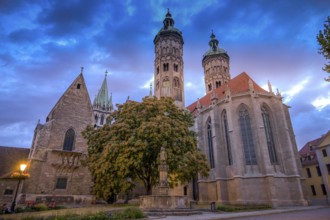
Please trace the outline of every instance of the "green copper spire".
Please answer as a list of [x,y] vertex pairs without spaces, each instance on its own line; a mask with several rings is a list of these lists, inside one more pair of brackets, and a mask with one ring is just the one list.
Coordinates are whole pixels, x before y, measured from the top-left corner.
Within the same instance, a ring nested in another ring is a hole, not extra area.
[[94,107],[97,107],[101,109],[106,110],[112,109],[113,105],[112,104],[112,97],[108,98],[108,94],[107,79],[107,72],[108,74],[107,70],[105,73],[105,77],[102,84],[101,88],[98,93],[96,97],[95,98],[93,103]]

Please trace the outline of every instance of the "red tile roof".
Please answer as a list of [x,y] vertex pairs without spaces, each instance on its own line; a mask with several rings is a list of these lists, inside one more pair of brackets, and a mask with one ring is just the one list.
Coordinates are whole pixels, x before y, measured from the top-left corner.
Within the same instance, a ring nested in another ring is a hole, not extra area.
[[302,165],[308,165],[317,164],[317,158],[315,150],[316,147],[325,139],[326,135],[322,135],[321,137],[308,142],[300,149],[299,154],[301,159]]
[[19,164],[23,163],[27,163],[27,161],[30,149],[25,148],[7,147],[0,146],[0,178],[6,178],[10,177],[11,174],[19,169]]
[[[270,93],[259,86],[259,85],[255,83],[252,79],[247,73],[243,72],[234,78],[229,81],[228,84],[224,84],[214,90],[217,95],[217,99],[221,99],[225,97],[226,89],[229,88],[231,95],[247,92],[249,91],[249,80],[251,79],[253,83],[253,87],[256,92],[259,93]],[[211,93],[208,93],[203,97],[199,99],[200,104],[204,107],[210,106],[211,102]],[[196,110],[197,102],[199,101],[197,101],[186,107],[192,113]]]

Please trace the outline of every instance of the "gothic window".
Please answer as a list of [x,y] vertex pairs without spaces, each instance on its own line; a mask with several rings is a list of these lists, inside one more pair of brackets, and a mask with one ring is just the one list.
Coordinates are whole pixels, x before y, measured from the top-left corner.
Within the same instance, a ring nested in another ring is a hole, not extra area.
[[210,118],[207,124],[207,133],[208,147],[209,153],[210,167],[213,168],[215,167],[214,156],[213,142],[212,137],[212,132],[211,121]]
[[95,115],[95,120],[96,124],[98,120],[98,115],[96,113]]
[[77,89],[80,89],[81,85],[82,84],[77,84]]
[[54,188],[59,189],[66,189],[67,187],[67,178],[57,178],[56,185],[56,187]]
[[221,81],[216,81],[216,88],[220,87],[221,85]]
[[178,64],[173,64],[173,67],[174,71],[178,72]]
[[68,129],[65,135],[63,147],[63,150],[68,151],[72,151],[73,149],[74,141],[75,137],[75,133],[73,129],[71,128],[69,129]]
[[164,63],[163,66],[163,71],[168,71],[169,69],[169,64],[168,63]]
[[178,77],[174,77],[173,81],[174,93],[174,99],[180,101],[182,101],[182,94],[180,86],[180,81]]
[[251,126],[251,122],[248,111],[245,107],[242,107],[239,112],[239,121],[241,132],[243,145],[245,158],[246,165],[253,165],[257,164],[255,149],[254,143],[252,130]]
[[261,111],[262,111],[262,115],[265,131],[267,143],[270,159],[271,163],[273,164],[278,163],[275,147],[271,125],[269,112],[265,106],[262,106]]
[[224,109],[223,116],[223,121],[224,129],[226,144],[228,159],[228,164],[231,165],[233,164],[232,157],[231,147],[231,143],[229,133],[228,122],[226,112]]
[[160,89],[159,88],[159,81],[157,81],[156,86],[156,90]]
[[176,88],[180,88],[180,84],[179,79],[178,77],[175,77],[173,81],[174,87]]
[[208,86],[208,90],[211,91],[212,89],[212,85],[210,83]]
[[100,123],[100,125],[103,125],[104,123],[105,117],[103,113],[101,116]]

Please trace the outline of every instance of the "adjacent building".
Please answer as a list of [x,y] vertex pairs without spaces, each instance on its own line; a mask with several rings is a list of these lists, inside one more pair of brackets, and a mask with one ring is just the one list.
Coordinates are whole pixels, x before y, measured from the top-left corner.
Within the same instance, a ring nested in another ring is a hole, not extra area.
[[311,141],[307,142],[299,152],[301,162],[303,169],[303,174],[306,179],[307,195],[308,200],[312,204],[330,204],[330,130],[327,133],[316,139]]

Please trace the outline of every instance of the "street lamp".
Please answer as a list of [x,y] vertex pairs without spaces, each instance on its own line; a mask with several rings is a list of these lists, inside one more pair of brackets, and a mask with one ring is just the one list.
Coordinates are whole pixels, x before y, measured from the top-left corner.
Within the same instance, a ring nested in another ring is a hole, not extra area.
[[27,166],[26,164],[20,164],[20,168],[19,173],[17,176],[18,180],[19,180],[17,186],[15,194],[11,207],[11,212],[14,212],[16,204],[16,200],[20,184],[22,179],[24,179],[24,175],[23,174]]

